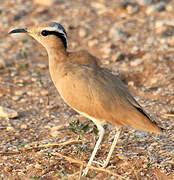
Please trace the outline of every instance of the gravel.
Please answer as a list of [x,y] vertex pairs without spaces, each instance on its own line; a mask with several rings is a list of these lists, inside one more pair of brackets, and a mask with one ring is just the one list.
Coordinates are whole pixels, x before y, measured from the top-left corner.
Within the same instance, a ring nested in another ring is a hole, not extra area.
[[[113,153],[110,164],[106,169],[124,178],[131,179],[172,179],[174,175],[174,119],[174,47],[173,13],[174,1],[143,0],[127,1],[114,0],[86,1],[81,0],[73,1],[35,0],[31,1],[21,0],[13,0],[9,1],[1,0],[0,43],[0,107],[15,112],[15,116],[0,117],[0,179],[62,179],[69,178],[78,179],[81,165],[77,163],[73,163],[53,154],[57,152],[65,156],[87,162],[90,156],[97,137],[93,132],[93,123],[89,123],[89,131],[83,135],[75,134],[70,130],[69,122],[79,119],[83,123],[89,121],[83,117],[79,116],[63,102],[56,90],[50,78],[48,67],[47,53],[41,45],[28,36],[20,35],[11,36],[7,34],[11,29],[29,26],[47,21],[56,21],[62,24],[67,31],[69,42],[69,50],[74,50],[84,49],[100,59],[101,66],[111,69],[114,74],[118,75],[127,86],[136,99],[165,131],[162,136],[141,132],[135,129],[124,127],[118,143]],[[106,157],[114,133],[113,129],[109,126],[106,133],[110,134],[107,140],[104,140],[96,156],[96,160],[102,162]],[[59,143],[79,138],[83,140],[82,144],[73,143],[69,145],[40,148],[31,150],[22,151],[22,149],[34,146]],[[98,171],[90,170],[87,179],[116,179],[115,175]]]

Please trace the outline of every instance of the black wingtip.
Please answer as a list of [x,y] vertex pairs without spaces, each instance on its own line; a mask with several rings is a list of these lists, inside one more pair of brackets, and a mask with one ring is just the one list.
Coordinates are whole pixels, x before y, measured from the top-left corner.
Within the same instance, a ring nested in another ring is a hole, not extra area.
[[161,135],[165,130],[166,129],[159,127],[159,126],[152,117],[149,117],[151,116],[147,113],[141,108],[137,108],[138,112],[139,111],[149,119],[156,125],[158,126],[161,131]]

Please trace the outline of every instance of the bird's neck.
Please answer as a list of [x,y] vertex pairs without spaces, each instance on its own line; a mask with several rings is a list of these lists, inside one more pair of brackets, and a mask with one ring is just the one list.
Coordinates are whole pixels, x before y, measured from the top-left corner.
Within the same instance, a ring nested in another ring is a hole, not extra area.
[[47,48],[48,58],[49,56],[49,62],[51,61],[52,63],[56,63],[63,62],[67,61],[67,54],[65,49],[64,48],[60,48],[52,46],[53,47]]
[[62,75],[63,77],[64,71],[64,69],[62,68],[66,62],[68,62],[67,54],[65,48],[60,47],[56,46],[50,46],[50,48],[46,48],[47,50],[49,62],[49,69],[51,77],[56,87],[57,82]]
[[50,36],[49,40],[48,40],[44,43],[44,47],[46,48],[48,54],[49,60],[50,61],[54,63],[56,63],[63,62],[67,60],[67,53],[64,45],[62,41],[58,38],[54,36]]

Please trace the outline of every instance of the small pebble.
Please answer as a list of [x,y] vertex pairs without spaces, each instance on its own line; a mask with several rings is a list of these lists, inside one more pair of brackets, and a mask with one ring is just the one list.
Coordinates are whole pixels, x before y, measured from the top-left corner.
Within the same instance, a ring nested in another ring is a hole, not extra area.
[[159,11],[164,11],[166,7],[167,3],[166,5],[166,2],[162,1],[160,2],[159,2],[154,5],[149,6],[146,11],[146,14],[150,15],[156,11],[161,12]]
[[35,168],[38,169],[42,169],[42,165],[37,163],[36,165],[35,163]]
[[0,106],[0,117],[9,118],[13,118],[18,117],[18,113],[14,110]]
[[49,7],[53,6],[54,2],[54,0],[34,0],[34,3],[38,5]]
[[26,124],[22,124],[20,127],[22,130],[26,130],[28,128]]
[[159,78],[155,77],[157,78],[151,78],[150,82],[151,86],[156,85],[159,80]]
[[0,69],[2,69],[6,67],[5,61],[2,59],[0,59]]
[[169,12],[173,12],[174,10],[174,5],[173,4],[169,4],[166,6],[166,10]]
[[152,4],[152,0],[139,0],[139,4],[143,6],[148,6]]
[[138,12],[139,8],[137,4],[136,5],[132,6],[134,5],[128,5],[126,9],[127,9],[128,14],[132,15]]
[[41,90],[41,92],[40,92],[42,96],[47,96],[49,94],[47,90]]
[[7,172],[11,172],[12,171],[12,167],[6,166],[5,168],[4,166],[4,171]]
[[168,161],[169,164],[174,165],[174,161],[170,160],[172,161]]
[[37,66],[38,68],[42,69],[46,69],[47,67],[47,65],[42,63],[38,63]]
[[[105,65],[109,65],[110,63],[110,61],[108,60],[104,60],[101,62]],[[103,58],[108,58],[108,55],[104,55]]]
[[59,133],[59,130],[63,127],[61,126],[55,126],[57,127],[52,127],[50,133],[51,136],[53,137],[57,137]]
[[12,100],[17,101],[21,98],[18,96],[14,96],[13,95]]
[[29,170],[33,170],[34,166],[33,168],[33,164],[30,164],[26,166],[26,168],[29,172]]
[[104,9],[105,7],[105,5],[101,3],[97,2],[92,2],[91,5],[93,8],[100,9]]
[[6,156],[2,156],[2,159],[6,161],[7,159],[8,161],[8,157]]
[[142,63],[142,59],[135,59],[135,60],[130,62],[130,65],[133,66],[137,66],[141,64]]
[[111,52],[111,48],[104,48],[100,50],[106,55],[109,55]]
[[18,74],[18,72],[14,71],[10,73],[11,77],[17,76]]
[[23,103],[27,102],[27,99],[21,99],[20,102]]
[[140,172],[141,176],[144,176],[146,174],[144,172]]
[[123,40],[127,40],[127,39],[130,35],[122,30],[116,27],[112,27],[109,32],[109,37],[115,41]]
[[79,35],[79,37],[84,38],[87,34],[86,30],[84,28],[80,28],[78,33]]
[[128,86],[134,86],[134,82],[133,81],[129,81],[128,84]]
[[24,177],[25,175],[26,174],[22,172],[18,172],[18,176],[20,176]]
[[121,52],[117,52],[116,54],[112,55],[111,59],[113,62],[120,61],[125,59],[125,55]]
[[22,90],[16,90],[15,93],[16,96],[20,96],[24,94],[25,92]]
[[39,101],[41,104],[45,102],[44,101],[41,97],[39,100]]
[[14,128],[10,126],[8,128],[7,126],[7,131],[12,132],[14,132]]
[[90,47],[94,47],[93,46],[98,44],[98,40],[96,39],[92,39],[94,40],[89,40],[88,42],[88,46]]
[[139,49],[139,47],[137,46],[133,46],[131,49],[131,53],[134,54],[138,53]]
[[73,48],[74,48],[78,46],[79,45],[75,42],[71,42],[72,49]]
[[156,146],[160,143],[155,142],[150,145],[152,146]]

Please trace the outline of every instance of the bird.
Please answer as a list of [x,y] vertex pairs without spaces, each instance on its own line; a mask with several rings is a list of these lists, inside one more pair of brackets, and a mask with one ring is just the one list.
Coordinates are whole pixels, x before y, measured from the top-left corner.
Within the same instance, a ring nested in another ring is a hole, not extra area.
[[13,29],[8,34],[19,33],[25,33],[32,37],[45,47],[48,55],[49,69],[51,78],[62,99],[73,109],[80,114],[93,121],[97,127],[99,136],[87,165],[83,173],[85,177],[88,173],[89,167],[94,161],[95,156],[105,133],[104,124],[109,123],[116,127],[116,133],[108,154],[102,166],[104,168],[108,165],[113,151],[116,145],[121,132],[122,127],[127,126],[138,129],[140,130],[157,134],[162,134],[162,130],[150,116],[133,97],[126,86],[118,77],[114,75],[107,69],[99,66],[99,59],[85,50],[81,50],[72,52],[68,51],[68,41],[67,34],[64,27],[60,23],[54,22],[47,22],[49,23],[40,24],[29,27]]

